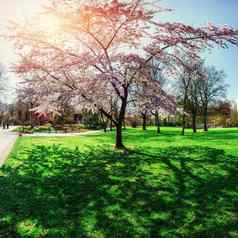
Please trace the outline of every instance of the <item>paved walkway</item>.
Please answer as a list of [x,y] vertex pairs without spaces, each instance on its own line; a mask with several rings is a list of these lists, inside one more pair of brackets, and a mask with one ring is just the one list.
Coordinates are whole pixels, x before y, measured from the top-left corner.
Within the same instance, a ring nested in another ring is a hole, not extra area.
[[104,131],[100,130],[96,130],[94,131],[89,131],[78,133],[41,133],[25,134],[22,136],[27,137],[66,137],[81,136],[88,135],[92,134],[92,135],[101,133]]
[[13,147],[16,140],[18,136],[17,133],[12,132],[9,130],[4,130],[0,129],[0,166],[2,166],[7,158]]

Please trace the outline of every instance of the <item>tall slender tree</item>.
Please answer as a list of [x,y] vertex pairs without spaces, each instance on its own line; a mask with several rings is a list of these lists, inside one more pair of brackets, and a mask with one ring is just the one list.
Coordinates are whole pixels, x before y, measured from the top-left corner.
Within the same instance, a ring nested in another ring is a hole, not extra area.
[[[179,75],[178,80],[178,96],[182,109],[182,135],[186,134],[185,133],[186,123],[186,119],[189,114],[189,112],[193,112],[193,118],[194,128],[195,126],[195,122],[196,118],[195,117],[195,113],[197,110],[196,106],[194,102],[196,95],[194,95],[194,94],[197,89],[197,79],[199,63],[197,62],[193,62],[192,66],[188,68],[184,68],[181,74]],[[195,127],[193,131],[196,131]]]
[[216,100],[220,98],[225,98],[226,94],[227,85],[224,80],[226,76],[223,70],[218,70],[213,66],[209,67],[206,67],[204,70],[205,74],[205,78],[199,82],[199,91],[202,108],[203,115],[204,131],[208,131],[208,115],[209,105],[211,105]]
[[199,81],[198,75],[195,75],[195,76],[192,81],[190,85],[189,91],[188,104],[188,109],[192,116],[192,128],[194,133],[198,132],[197,131],[197,118],[199,111],[200,107],[199,90],[199,85],[200,79]]

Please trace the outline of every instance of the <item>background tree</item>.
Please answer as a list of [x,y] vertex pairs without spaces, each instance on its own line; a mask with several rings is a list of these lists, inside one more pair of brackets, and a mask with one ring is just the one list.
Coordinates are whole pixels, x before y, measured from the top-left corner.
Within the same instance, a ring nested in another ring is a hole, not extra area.
[[238,127],[238,106],[236,102],[232,102],[231,111],[231,125],[234,127]]
[[195,62],[195,61],[189,66],[185,66],[182,71],[178,78],[177,84],[178,90],[178,100],[180,103],[182,110],[182,135],[186,134],[185,133],[186,123],[186,118],[190,112],[193,116],[192,123],[193,121],[193,129],[195,133],[196,131],[196,119],[198,108],[198,86],[200,79],[199,74],[200,62]]
[[196,133],[197,131],[197,117],[201,110],[201,102],[199,88],[200,90],[200,84],[204,77],[204,73],[203,71],[204,65],[204,61],[200,60],[196,65],[194,69],[194,71],[191,75],[191,81],[188,90],[188,95],[187,108],[192,117],[191,121],[193,132]]
[[217,70],[214,66],[204,67],[204,74],[205,78],[202,80],[200,80],[199,87],[199,91],[203,115],[204,131],[208,131],[208,114],[209,106],[217,100],[225,98],[226,94],[227,85],[224,80],[226,76],[223,70]]
[[167,91],[166,84],[167,82],[165,76],[165,69],[170,66],[163,64],[157,60],[152,60],[148,64],[148,72],[147,76],[151,79],[144,81],[142,80],[135,89],[134,95],[132,93],[132,98],[134,97],[134,107],[136,108],[136,112],[139,113],[142,119],[142,124],[143,130],[146,130],[147,122],[148,117],[152,115],[155,117],[155,123],[157,128],[157,132],[160,133],[160,114],[162,111],[168,114],[173,114],[176,110],[176,103],[174,99],[170,94],[165,91]]
[[172,96],[167,93],[166,94],[168,83],[168,81],[166,77],[166,72],[165,72],[168,67],[168,65],[163,64],[157,59],[152,59],[150,63],[149,62],[150,68],[150,76],[153,80],[157,82],[159,91],[158,92],[153,94],[151,98],[151,113],[155,118],[155,124],[157,128],[158,135],[161,131],[160,127],[161,123],[160,124],[161,111],[171,112],[172,111],[176,112],[175,105],[175,101]]
[[230,101],[226,100],[218,100],[220,101],[216,101],[214,107],[215,111],[218,116],[220,120],[219,121],[219,126],[221,126],[225,128],[231,126],[231,116],[232,106]]
[[195,76],[192,81],[190,85],[189,91],[188,104],[188,109],[192,116],[192,128],[194,133],[198,132],[197,131],[197,117],[199,112],[200,106],[199,89],[199,81],[198,77]]
[[[133,90],[132,96],[132,102],[133,102],[131,114],[137,115],[135,114],[137,114],[141,117],[142,121],[142,129],[145,131],[147,128],[147,121],[148,117],[149,115],[150,117],[153,106],[152,103],[153,97],[156,95],[155,90],[158,89],[153,82],[153,84],[148,84],[148,82],[146,81],[139,83]],[[150,76],[149,73],[148,76]]]

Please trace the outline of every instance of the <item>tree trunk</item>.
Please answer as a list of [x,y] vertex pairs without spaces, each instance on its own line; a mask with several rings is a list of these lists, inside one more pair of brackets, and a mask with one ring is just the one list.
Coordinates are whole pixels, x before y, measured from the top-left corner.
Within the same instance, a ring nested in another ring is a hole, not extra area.
[[145,131],[147,129],[146,126],[146,114],[143,113],[142,115],[143,123],[143,130]]
[[113,123],[111,119],[110,121],[110,131],[114,130],[113,129]]
[[160,134],[161,133],[160,124],[160,120],[158,116],[157,127],[157,133]]
[[196,120],[197,115],[196,112],[193,112],[192,117],[192,128],[194,133],[198,132],[197,131],[197,127]]
[[125,119],[126,109],[127,105],[128,93],[128,86],[124,87],[124,97],[122,98],[122,102],[120,110],[118,119],[118,123],[116,123],[116,143],[115,145],[116,149],[126,149],[124,145],[123,146],[122,137],[122,126]]
[[124,96],[121,96],[121,105],[120,109],[119,114],[115,115],[115,118],[113,118],[113,115],[109,113],[107,113],[102,107],[100,110],[115,126],[116,127],[115,146],[116,149],[121,149],[126,150],[126,148],[123,144],[122,135],[122,130],[123,122],[125,119],[126,109],[127,105],[128,93],[128,86],[126,86],[122,89],[124,89]]
[[182,133],[180,134],[185,135],[186,120],[186,112],[185,114],[186,110],[188,96],[187,93],[187,89],[186,87],[185,91],[186,89],[183,102],[183,110],[182,125]]
[[126,121],[124,119],[123,124],[123,128],[125,131],[126,127]]
[[107,132],[107,121],[105,120],[102,121],[103,125],[103,129],[106,134]]
[[185,111],[186,107],[185,104],[183,110],[182,123],[182,133],[180,134],[185,135],[186,121],[186,116]]
[[115,147],[118,149],[123,149],[125,148],[122,141],[122,123],[121,125],[120,123],[116,125],[116,143]]
[[[110,114],[111,118],[113,117],[113,107],[112,96],[110,99],[110,104],[111,108],[110,112],[111,110]],[[110,130],[112,133],[113,129],[113,123],[111,119],[110,121]]]
[[[30,121],[31,129],[35,128],[34,127],[33,116],[33,112],[32,111],[28,112],[30,113]],[[31,103],[30,106],[31,108],[30,109],[34,108],[33,107],[33,103]]]
[[155,117],[157,129],[157,133],[160,134],[161,132],[160,125],[160,121],[159,114],[160,113],[156,112]]
[[100,118],[99,118],[103,126],[103,129],[106,134],[107,130],[107,121],[104,117],[103,113],[101,112],[100,114]]
[[206,131],[207,133],[208,129],[208,117],[207,108],[205,108],[204,111],[203,119],[204,121],[204,131]]
[[186,119],[186,117],[185,113],[183,113],[182,124],[182,133],[180,134],[185,135]]

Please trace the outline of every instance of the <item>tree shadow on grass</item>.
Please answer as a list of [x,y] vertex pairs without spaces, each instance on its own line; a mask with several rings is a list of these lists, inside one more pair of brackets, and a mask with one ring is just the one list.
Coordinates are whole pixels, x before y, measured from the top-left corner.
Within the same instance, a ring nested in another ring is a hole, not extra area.
[[0,172],[0,237],[13,238],[32,237],[65,238],[112,238],[149,237],[153,238],[162,237],[207,237],[212,238],[237,237],[238,207],[238,158],[226,155],[222,150],[200,147],[170,148],[164,149],[153,155],[145,153],[139,149],[127,156],[119,152],[112,151],[97,147],[86,153],[55,146],[51,147],[40,146],[32,149],[24,163],[17,166],[5,166]]

